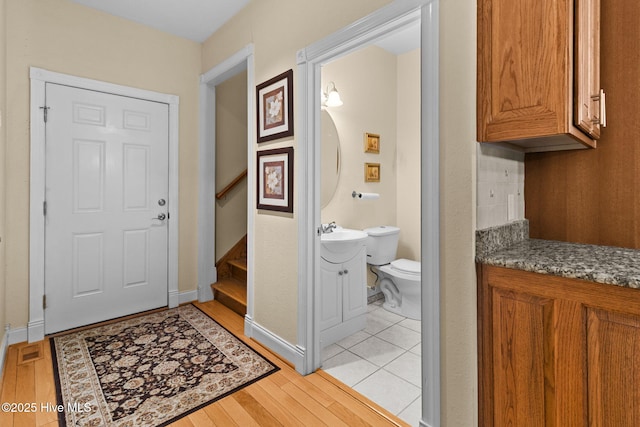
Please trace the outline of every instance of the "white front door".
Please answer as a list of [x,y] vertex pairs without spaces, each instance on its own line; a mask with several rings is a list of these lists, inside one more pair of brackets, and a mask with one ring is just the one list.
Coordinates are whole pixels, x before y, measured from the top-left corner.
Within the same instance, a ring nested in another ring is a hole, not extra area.
[[143,100],[55,84],[46,83],[46,157],[45,284],[45,333],[51,333],[167,305],[168,285],[168,126],[168,104]]

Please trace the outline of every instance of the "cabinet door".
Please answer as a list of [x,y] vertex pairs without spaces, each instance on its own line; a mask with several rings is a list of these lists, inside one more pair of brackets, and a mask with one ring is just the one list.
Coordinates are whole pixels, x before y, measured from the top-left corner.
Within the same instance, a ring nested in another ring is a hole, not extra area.
[[504,426],[585,426],[586,367],[585,336],[585,310],[582,302],[561,299],[555,294],[567,279],[494,267],[482,266],[482,288],[478,295],[480,344],[479,348],[480,376],[480,425],[497,427]]
[[588,393],[589,426],[631,427],[640,425],[640,316],[616,313],[600,309],[589,309],[587,327]]
[[549,388],[549,376],[553,374],[552,357],[554,344],[553,339],[547,332],[552,330],[554,301],[547,298],[542,298],[524,293],[495,289],[493,295],[493,314],[494,406],[494,426],[526,426],[535,427],[547,425],[548,403],[553,401],[553,390]]
[[366,255],[365,246],[358,254],[358,255],[343,265],[343,278],[344,282],[343,289],[344,300],[343,311],[343,317],[344,321],[366,313],[367,309],[366,263]]
[[569,73],[572,69],[569,56],[571,41],[570,24],[573,12],[569,0],[478,0],[478,141],[509,141],[557,134],[565,132],[572,107],[570,98]]
[[600,0],[576,0],[575,25],[575,36],[576,40],[575,51],[575,82],[575,98],[574,103],[575,109],[574,120],[576,125],[595,139],[600,138],[600,128],[604,126],[606,118],[604,92],[600,88]]
[[338,324],[342,322],[342,309],[343,301],[342,278],[342,264],[336,264],[321,260],[321,277],[320,283],[322,288],[320,294],[321,294],[320,309],[320,329],[321,331]]

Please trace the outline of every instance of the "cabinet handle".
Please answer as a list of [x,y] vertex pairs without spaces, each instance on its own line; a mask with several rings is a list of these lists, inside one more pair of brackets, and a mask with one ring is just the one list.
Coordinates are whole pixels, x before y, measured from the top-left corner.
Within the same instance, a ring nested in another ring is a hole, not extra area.
[[346,268],[344,271],[344,274],[348,274],[348,270]]
[[342,276],[344,272],[343,271],[339,271],[338,273],[341,277]]
[[597,95],[591,95],[591,99],[599,102],[599,117],[591,120],[594,124],[598,124],[602,127],[606,127],[606,96],[604,90],[600,88],[600,93]]

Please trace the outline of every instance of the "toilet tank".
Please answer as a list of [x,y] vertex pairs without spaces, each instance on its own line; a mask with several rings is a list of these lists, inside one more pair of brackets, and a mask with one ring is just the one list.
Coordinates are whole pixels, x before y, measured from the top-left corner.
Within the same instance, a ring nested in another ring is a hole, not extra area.
[[367,263],[373,265],[385,265],[395,260],[398,245],[400,228],[393,226],[379,226],[362,230],[368,234],[366,241],[367,259]]

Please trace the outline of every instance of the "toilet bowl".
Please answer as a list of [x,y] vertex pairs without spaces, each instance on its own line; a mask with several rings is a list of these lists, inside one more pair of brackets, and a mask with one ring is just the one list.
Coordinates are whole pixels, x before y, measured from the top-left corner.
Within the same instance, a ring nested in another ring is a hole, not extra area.
[[377,267],[381,275],[380,287],[385,297],[385,301],[382,306],[387,310],[406,317],[417,320],[421,320],[421,278],[420,263],[416,261],[404,259],[393,260],[390,264]]
[[366,241],[367,263],[371,265],[378,276],[378,282],[385,298],[383,309],[416,320],[421,320],[421,273],[420,262],[404,259],[395,259],[399,237],[400,228],[392,226],[380,226],[364,229],[368,236]]

